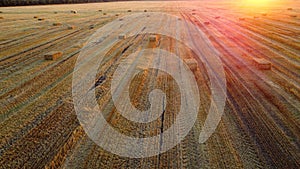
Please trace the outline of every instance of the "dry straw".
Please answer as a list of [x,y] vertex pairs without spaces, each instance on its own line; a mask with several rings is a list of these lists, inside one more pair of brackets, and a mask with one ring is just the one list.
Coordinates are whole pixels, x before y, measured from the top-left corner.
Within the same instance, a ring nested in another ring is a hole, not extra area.
[[45,60],[55,60],[62,56],[63,53],[59,51],[54,51],[50,52],[44,55]]
[[126,35],[122,34],[121,34],[117,37],[120,39],[125,39],[126,37]]
[[205,21],[204,23],[205,25],[209,25],[211,23],[209,21]]
[[53,26],[59,26],[63,24],[58,22],[57,23],[53,23]]
[[150,35],[149,37],[149,41],[152,42],[156,42],[158,38],[157,37],[156,35]]
[[270,70],[272,66],[271,63],[266,60],[262,58],[253,58],[253,63],[256,68],[262,70]]
[[75,26],[71,25],[69,25],[68,28],[70,30],[75,29]]
[[78,11],[74,10],[69,11],[74,14],[77,14],[77,12]]
[[192,71],[196,71],[198,68],[198,64],[196,60],[194,59],[186,59],[184,60],[187,65]]

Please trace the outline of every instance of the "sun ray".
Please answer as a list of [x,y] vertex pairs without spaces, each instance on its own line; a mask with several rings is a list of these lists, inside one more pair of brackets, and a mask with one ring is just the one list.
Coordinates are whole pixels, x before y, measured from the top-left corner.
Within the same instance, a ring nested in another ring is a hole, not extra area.
[[244,3],[249,6],[266,6],[270,5],[272,1],[275,1],[273,0],[244,0]]

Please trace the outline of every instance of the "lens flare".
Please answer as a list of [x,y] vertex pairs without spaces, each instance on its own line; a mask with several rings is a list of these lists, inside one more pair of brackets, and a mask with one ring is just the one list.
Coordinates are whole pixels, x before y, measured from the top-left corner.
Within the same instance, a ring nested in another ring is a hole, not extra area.
[[244,2],[246,5],[253,6],[266,6],[270,5],[270,3],[274,0],[244,0]]

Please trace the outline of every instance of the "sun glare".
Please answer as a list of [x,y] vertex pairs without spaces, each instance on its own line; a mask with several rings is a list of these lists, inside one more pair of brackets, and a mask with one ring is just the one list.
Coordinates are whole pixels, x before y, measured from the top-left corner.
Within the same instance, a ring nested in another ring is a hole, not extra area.
[[272,0],[244,0],[244,3],[249,6],[266,6],[271,5]]

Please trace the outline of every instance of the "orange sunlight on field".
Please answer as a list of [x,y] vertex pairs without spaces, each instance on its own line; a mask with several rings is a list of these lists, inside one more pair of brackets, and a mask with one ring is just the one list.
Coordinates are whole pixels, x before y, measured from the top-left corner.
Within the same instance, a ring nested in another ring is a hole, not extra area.
[[271,5],[272,1],[274,2],[274,0],[244,0],[245,4],[251,6],[258,6],[259,7],[263,6],[267,6]]

